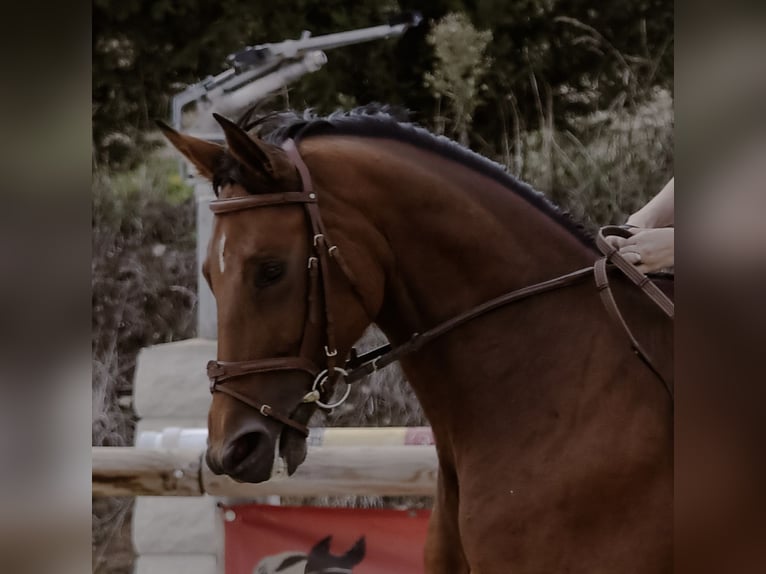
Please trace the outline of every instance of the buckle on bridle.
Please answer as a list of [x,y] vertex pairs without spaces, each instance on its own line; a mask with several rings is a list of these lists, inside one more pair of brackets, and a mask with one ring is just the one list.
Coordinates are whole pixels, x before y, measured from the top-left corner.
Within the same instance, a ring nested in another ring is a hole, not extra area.
[[215,360],[209,360],[206,366],[207,375],[211,382],[212,383],[217,382],[217,378],[225,374],[225,370],[223,366],[219,362]]

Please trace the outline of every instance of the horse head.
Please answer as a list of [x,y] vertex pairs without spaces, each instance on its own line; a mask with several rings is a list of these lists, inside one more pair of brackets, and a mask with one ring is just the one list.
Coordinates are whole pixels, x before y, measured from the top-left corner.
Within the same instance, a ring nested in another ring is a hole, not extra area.
[[214,398],[209,409],[207,463],[214,472],[227,474],[240,481],[259,482],[269,479],[280,456],[284,461],[290,475],[306,457],[306,423],[322,400],[329,400],[342,359],[370,322],[369,311],[334,260],[340,255],[324,236],[317,195],[306,169],[302,174],[295,166],[301,156],[248,134],[241,126],[216,115],[225,133],[226,147],[182,134],[163,124],[159,125],[168,139],[212,183],[217,197],[210,206],[217,215],[202,272],[217,301],[218,359],[207,366]]

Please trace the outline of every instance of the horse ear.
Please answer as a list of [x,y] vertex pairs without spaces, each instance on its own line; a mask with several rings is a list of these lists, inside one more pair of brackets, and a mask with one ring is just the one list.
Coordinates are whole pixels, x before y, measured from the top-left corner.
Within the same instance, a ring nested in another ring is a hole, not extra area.
[[214,172],[225,152],[225,148],[218,144],[179,133],[174,129],[158,119],[156,123],[170,143],[188,159],[197,169],[202,177],[209,180],[212,180]]
[[292,566],[306,560],[306,555],[302,554],[295,554],[284,559],[277,567],[275,571],[276,573],[286,570]]
[[309,554],[311,556],[316,557],[321,556],[325,556],[329,555],[329,552],[332,538],[331,534],[314,545]]
[[366,550],[366,544],[365,537],[361,536],[354,545],[344,556],[344,560],[348,562],[350,566],[353,566],[360,563],[365,556]]
[[278,172],[285,154],[280,148],[267,143],[259,139],[251,137],[247,132],[238,125],[217,113],[212,114],[223,129],[230,154],[242,165],[273,180],[278,179]]

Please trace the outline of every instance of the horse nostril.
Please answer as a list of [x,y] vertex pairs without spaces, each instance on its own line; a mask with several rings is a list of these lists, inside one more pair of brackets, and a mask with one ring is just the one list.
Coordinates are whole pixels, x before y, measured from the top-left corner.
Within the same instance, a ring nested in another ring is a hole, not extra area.
[[261,433],[248,433],[239,437],[232,442],[227,449],[222,461],[222,466],[227,474],[233,471],[252,453],[257,449],[262,435]]

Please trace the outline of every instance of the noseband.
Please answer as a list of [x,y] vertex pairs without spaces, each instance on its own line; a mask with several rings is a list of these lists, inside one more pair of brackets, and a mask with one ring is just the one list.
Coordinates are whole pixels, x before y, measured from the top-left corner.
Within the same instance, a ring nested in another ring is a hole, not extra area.
[[[330,391],[323,386],[328,380],[334,381],[339,374],[348,385],[420,349],[423,345],[476,318],[494,310],[536,295],[561,288],[595,276],[595,282],[608,313],[627,335],[633,350],[661,381],[672,399],[674,390],[656,367],[654,362],[641,346],[622,317],[611,293],[607,271],[607,263],[616,266],[672,319],[674,315],[674,304],[645,276],[623,258],[605,240],[605,234],[625,234],[624,229],[612,226],[600,229],[596,244],[605,256],[591,266],[506,293],[447,320],[422,333],[414,333],[407,342],[394,348],[387,344],[359,356],[353,348],[349,360],[340,368],[334,329],[334,321],[329,304],[330,284],[330,259],[336,263],[359,299],[363,302],[355,276],[344,260],[337,246],[329,241],[320,213],[311,176],[292,139],[288,139],[281,146],[295,166],[302,182],[303,191],[263,194],[210,201],[210,209],[216,215],[269,206],[302,205],[312,228],[311,253],[307,262],[309,285],[306,323],[298,356],[268,358],[246,361],[208,361],[207,369],[211,393],[222,392],[259,411],[263,416],[273,418],[308,437],[308,427],[263,402],[234,390],[225,384],[229,380],[247,375],[275,372],[304,372],[313,378],[313,384],[300,403],[314,403],[323,408],[333,408],[346,400],[350,391],[349,385],[342,398],[331,405],[322,401],[322,393]],[[322,345],[324,349],[324,368],[320,368],[312,357]]]

